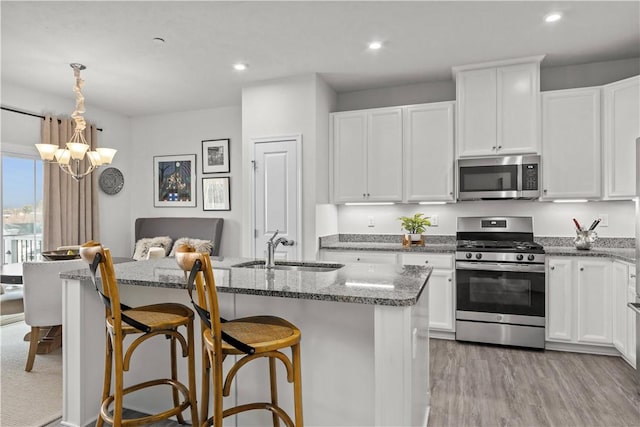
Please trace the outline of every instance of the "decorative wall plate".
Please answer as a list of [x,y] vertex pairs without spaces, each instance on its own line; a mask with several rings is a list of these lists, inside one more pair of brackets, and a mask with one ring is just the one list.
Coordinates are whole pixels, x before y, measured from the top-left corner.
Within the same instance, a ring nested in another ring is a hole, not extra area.
[[119,169],[113,167],[109,167],[102,172],[99,178],[99,186],[103,192],[109,195],[113,195],[118,193],[122,190],[124,183],[124,179],[123,175]]

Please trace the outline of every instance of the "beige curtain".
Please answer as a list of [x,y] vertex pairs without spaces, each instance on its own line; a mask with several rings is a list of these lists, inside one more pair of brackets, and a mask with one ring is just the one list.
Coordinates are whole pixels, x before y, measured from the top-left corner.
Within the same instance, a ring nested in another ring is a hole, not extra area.
[[[77,181],[60,169],[56,163],[44,163],[44,216],[43,247],[45,251],[54,250],[60,246],[81,244],[89,240],[99,241],[99,222],[97,180],[96,171]],[[55,144],[63,148],[73,134],[74,124],[72,120],[46,116],[42,123],[42,143]],[[97,146],[97,130],[95,125],[88,123],[84,135],[92,150]],[[83,172],[88,165],[88,160],[83,160],[80,167]]]

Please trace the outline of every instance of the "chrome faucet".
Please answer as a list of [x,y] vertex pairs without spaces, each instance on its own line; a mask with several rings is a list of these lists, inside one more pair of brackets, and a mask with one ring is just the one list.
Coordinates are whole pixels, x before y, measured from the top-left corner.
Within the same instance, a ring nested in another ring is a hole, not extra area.
[[289,240],[283,237],[281,237],[274,241],[275,237],[278,235],[279,231],[278,229],[274,234],[267,242],[267,256],[265,262],[265,268],[271,268],[275,266],[274,256],[275,254],[275,250],[280,243],[284,246],[293,246],[295,242],[293,240]]

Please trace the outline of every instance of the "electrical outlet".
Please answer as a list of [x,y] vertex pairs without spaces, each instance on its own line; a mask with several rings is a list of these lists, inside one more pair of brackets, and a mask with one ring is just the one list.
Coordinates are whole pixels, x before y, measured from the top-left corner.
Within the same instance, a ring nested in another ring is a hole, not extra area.
[[598,226],[601,227],[608,227],[609,223],[608,225],[608,214],[599,214],[598,216],[601,220],[601,221]]
[[368,219],[368,227],[375,227],[375,221],[374,216],[369,216]]
[[437,226],[439,225],[438,220],[438,215],[433,215],[429,217],[431,224],[431,226]]

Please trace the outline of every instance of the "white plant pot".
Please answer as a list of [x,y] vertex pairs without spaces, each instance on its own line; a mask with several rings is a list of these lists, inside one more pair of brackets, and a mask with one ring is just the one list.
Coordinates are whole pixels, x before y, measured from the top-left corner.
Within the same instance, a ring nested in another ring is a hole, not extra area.
[[410,240],[415,242],[416,241],[421,241],[422,239],[422,234],[410,234],[412,233],[408,234]]

